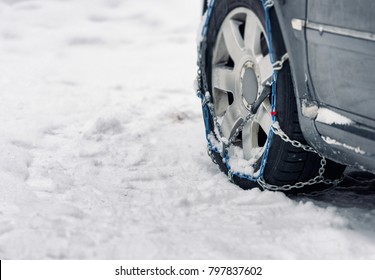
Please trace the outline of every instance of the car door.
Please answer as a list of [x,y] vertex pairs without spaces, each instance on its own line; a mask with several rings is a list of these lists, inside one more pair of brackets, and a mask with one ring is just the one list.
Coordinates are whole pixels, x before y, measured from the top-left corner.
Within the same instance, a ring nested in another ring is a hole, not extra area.
[[331,108],[337,112],[353,118],[362,123],[373,126],[375,119],[375,97],[374,93],[375,85],[375,1],[371,0],[361,0],[357,1],[349,0],[309,0],[307,4],[307,20],[305,24],[305,32],[307,43],[307,59],[315,97],[320,106]]

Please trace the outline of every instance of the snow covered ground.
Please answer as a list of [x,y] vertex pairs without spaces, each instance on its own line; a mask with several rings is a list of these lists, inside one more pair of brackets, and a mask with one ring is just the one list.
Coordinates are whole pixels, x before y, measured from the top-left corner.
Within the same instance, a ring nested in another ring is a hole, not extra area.
[[314,198],[301,197],[289,198],[283,194],[256,190],[244,191],[231,184],[206,155],[204,134],[199,101],[194,94],[192,83],[196,70],[195,36],[199,21],[200,0],[0,0],[0,259],[284,259],[375,259],[375,192],[371,182],[346,179],[346,187]]

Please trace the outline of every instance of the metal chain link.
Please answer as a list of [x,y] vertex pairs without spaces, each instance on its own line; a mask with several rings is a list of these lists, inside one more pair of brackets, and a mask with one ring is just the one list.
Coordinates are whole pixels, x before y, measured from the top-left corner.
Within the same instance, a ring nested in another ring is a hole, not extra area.
[[307,145],[305,145],[300,142],[296,140],[291,140],[287,134],[281,129],[279,124],[278,122],[274,122],[271,127],[271,128],[275,134],[279,136],[283,141],[288,142],[293,146],[299,148],[300,148],[308,152],[316,153],[318,154],[318,152],[316,152],[316,150],[311,147]]
[[[273,133],[281,138],[285,142],[290,143],[294,147],[302,149],[308,152],[317,154],[321,157],[319,170],[317,176],[305,182],[298,182],[293,185],[288,184],[280,186],[267,183],[263,177],[259,177],[257,180],[258,184],[264,189],[275,191],[288,191],[294,189],[299,189],[308,186],[323,183],[329,185],[338,185],[342,180],[342,178],[334,180],[324,179],[325,167],[327,163],[326,158],[310,146],[303,144],[296,140],[292,140],[281,128],[278,122],[274,122],[271,127]],[[218,120],[210,94],[207,90],[202,101],[202,106],[208,106],[211,115],[214,121],[214,125],[220,134],[215,136],[222,144],[222,156],[228,154],[228,150],[234,143],[240,133],[248,122],[253,120],[254,116],[253,114],[249,113],[226,143],[222,142],[223,136],[221,126],[218,121]],[[216,164],[218,164],[209,145],[208,147],[208,153],[212,161]],[[234,172],[229,168],[228,173],[228,177],[231,182],[233,181]],[[196,79],[200,80],[200,76]],[[201,74],[201,71],[197,72]]]
[[288,53],[285,53],[281,58],[280,60],[275,62],[275,63],[272,64],[274,72],[275,71],[280,71],[282,68],[285,61],[289,59],[289,57]]
[[[308,152],[314,153],[318,154],[321,158],[320,165],[317,176],[305,182],[299,182],[293,185],[288,184],[281,186],[273,185],[265,182],[263,177],[258,178],[257,181],[260,186],[265,189],[273,191],[287,191],[293,189],[299,189],[308,186],[323,183],[329,185],[336,185],[340,183],[343,179],[338,179],[334,180],[326,179],[324,177],[326,163],[326,158],[316,151],[315,149],[296,140],[292,140],[280,127],[278,122],[274,122],[271,127],[272,131],[278,136],[285,142],[289,143],[296,148],[300,148]],[[227,154],[227,150],[231,147],[239,134],[243,129],[246,124],[254,118],[254,115],[250,114],[242,121],[240,126],[236,129],[235,133],[231,136],[227,143],[223,143],[222,154]],[[217,120],[216,113],[214,109],[214,105],[209,102],[209,106],[210,114],[212,115],[221,137],[222,137],[221,127]],[[233,181],[233,171],[229,169],[228,172],[228,177],[231,182]],[[208,148],[209,154],[213,162],[217,164],[216,160],[213,156],[213,152]]]
[[[233,135],[228,139],[224,139],[222,130],[217,117],[211,94],[207,89],[208,87],[206,78],[202,70],[205,66],[202,57],[202,46],[200,47],[198,58],[198,64],[199,66],[196,85],[197,95],[202,99],[202,107],[207,106],[213,120],[214,127],[213,132],[216,139],[222,144],[221,151],[221,155],[223,158],[228,155],[228,150],[234,143],[236,141],[239,134],[248,122],[253,120],[255,116],[254,114],[250,113],[245,117]],[[298,182],[293,185],[288,184],[280,186],[270,184],[266,182],[263,175],[256,179],[257,183],[264,189],[274,191],[286,191],[294,189],[299,189],[308,186],[323,183],[329,185],[337,185],[343,180],[341,179],[332,180],[324,178],[325,168],[327,163],[326,158],[313,148],[296,140],[292,140],[280,127],[279,122],[274,122],[271,127],[271,130],[285,142],[289,143],[294,147],[302,149],[307,152],[315,153],[321,157],[319,170],[317,176],[305,182]],[[284,63],[289,57],[287,53],[282,56],[280,60],[273,63],[272,65],[275,72],[280,71],[282,68]],[[212,161],[216,164],[218,164],[214,155],[214,151],[211,150],[213,144],[209,143],[208,146],[208,153]],[[228,165],[228,177],[231,182],[233,182],[234,173]],[[264,3],[268,9],[273,5],[273,1],[267,1]]]
[[263,5],[264,5],[265,8],[271,8],[274,4],[273,0],[269,0],[265,1]]
[[275,134],[279,136],[283,141],[291,144],[292,146],[303,149],[303,150],[317,154],[321,157],[320,163],[320,167],[318,171],[318,175],[315,177],[305,182],[299,182],[293,185],[288,185],[278,186],[270,184],[265,182],[264,178],[262,177],[258,179],[258,183],[265,189],[276,191],[285,191],[293,189],[297,189],[302,188],[306,186],[311,185],[322,183],[329,185],[330,184],[335,185],[339,184],[343,178],[334,180],[326,179],[324,178],[325,168],[327,163],[326,158],[310,146],[302,144],[302,143],[296,140],[291,140],[287,134],[281,129],[278,122],[272,124],[271,128]]

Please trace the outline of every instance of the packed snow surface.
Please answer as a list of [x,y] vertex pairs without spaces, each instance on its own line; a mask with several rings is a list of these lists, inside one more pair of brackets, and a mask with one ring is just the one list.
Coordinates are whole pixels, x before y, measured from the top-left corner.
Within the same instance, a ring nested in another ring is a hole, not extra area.
[[375,258],[375,194],[372,177],[348,175],[342,188],[314,197],[288,197],[284,194],[257,190],[244,191],[229,182],[207,156],[200,105],[191,86],[196,72],[196,34],[200,17],[200,0],[0,0],[0,131],[0,259],[283,259],[318,259]]

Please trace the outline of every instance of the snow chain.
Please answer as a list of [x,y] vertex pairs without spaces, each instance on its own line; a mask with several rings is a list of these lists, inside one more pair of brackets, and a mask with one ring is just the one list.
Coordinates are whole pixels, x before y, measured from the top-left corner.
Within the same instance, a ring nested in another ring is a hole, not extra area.
[[[205,61],[207,30],[210,17],[215,0],[211,0],[208,4],[205,21],[202,30],[202,38],[198,52],[198,73],[196,83],[197,96],[201,98],[206,130],[206,136],[208,143],[208,154],[214,163],[218,164],[213,154],[219,152],[228,169],[228,179],[233,182],[233,177],[235,176],[257,182],[262,189],[274,191],[288,191],[294,189],[299,189],[308,186],[322,183],[337,186],[343,179],[331,180],[324,178],[326,163],[326,158],[313,148],[298,141],[290,139],[288,135],[281,129],[276,118],[276,86],[278,73],[283,67],[284,62],[290,58],[286,52],[279,61],[273,61],[272,52],[272,37],[269,13],[274,4],[272,0],[261,0],[266,14],[266,29],[270,44],[269,48],[271,60],[274,72],[271,85],[272,89],[272,111],[273,121],[267,141],[258,176],[240,173],[233,171],[228,163],[229,157],[228,149],[234,144],[239,134],[243,129],[247,123],[253,120],[255,114],[249,113],[236,130],[234,134],[228,139],[224,138],[215,110],[211,94],[208,90],[208,85],[204,70],[205,68]],[[263,172],[266,164],[271,141],[273,135],[277,135],[285,142],[289,143],[293,146],[309,152],[317,154],[321,157],[319,170],[317,176],[305,182],[299,182],[293,185],[288,185],[279,186],[270,184],[266,182],[263,176]],[[221,148],[213,145],[209,136],[212,131],[215,136],[216,140],[221,144]],[[210,127],[208,112],[213,120],[213,128]]]

